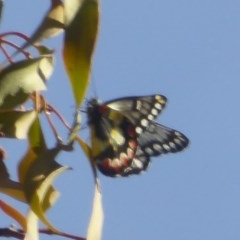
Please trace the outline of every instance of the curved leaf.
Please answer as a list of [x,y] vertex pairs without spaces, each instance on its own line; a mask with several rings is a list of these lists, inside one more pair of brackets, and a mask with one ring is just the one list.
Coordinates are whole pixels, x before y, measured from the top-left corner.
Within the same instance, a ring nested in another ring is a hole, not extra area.
[[34,33],[32,35],[29,41],[21,48],[23,49],[27,47],[32,44],[36,43],[48,38],[53,37],[57,35],[63,31],[65,24],[64,25],[65,20],[65,16],[63,3],[59,0],[51,0],[51,4],[50,8],[43,19],[41,23]]
[[[94,49],[97,36],[98,29],[99,15],[99,4],[98,0],[79,0],[78,3],[79,7],[74,17],[67,27],[66,26],[65,35],[63,52],[65,67],[67,72],[70,79],[76,103],[79,106],[83,100],[86,93],[87,88],[89,81],[91,69],[92,57]],[[77,3],[77,1],[73,1],[73,3]]]
[[44,151],[38,154],[36,158],[28,168],[27,171],[23,184],[25,194],[28,202],[31,203],[34,193],[35,193],[42,182],[47,176],[60,167],[60,163],[59,165],[55,160],[55,158],[59,152],[59,148],[54,148],[50,149],[47,149]]
[[21,161],[19,165],[19,178],[23,185],[24,192],[27,200],[30,206],[30,211],[27,220],[27,231],[26,238],[33,237],[34,239],[38,236],[36,231],[36,227],[37,223],[36,216],[50,229],[55,232],[61,232],[52,226],[45,216],[46,210],[50,208],[55,202],[59,195],[56,190],[52,187],[52,183],[55,178],[61,173],[69,167],[62,166],[55,161],[56,157],[61,150],[61,148],[57,146],[57,147],[51,149],[47,149],[46,146],[39,121],[37,119],[34,123],[29,132],[29,148],[23,159]]
[[[36,160],[40,157],[42,153],[47,151],[45,140],[42,131],[39,119],[36,119],[32,126],[31,127],[28,136],[29,144],[29,148],[24,156],[20,162],[18,168],[18,176],[21,183],[24,183],[28,174]],[[46,195],[46,197],[43,202],[42,206],[44,210],[45,211],[51,207],[56,200],[58,196],[58,192],[52,187],[51,187]]]
[[52,171],[41,183],[33,195],[30,203],[31,209],[46,226],[52,231],[57,233],[61,233],[61,231],[57,230],[48,220],[45,215],[44,210],[42,206],[42,204],[48,192],[51,187],[53,182],[58,175],[59,175],[64,171],[70,168],[68,167],[59,165],[59,167]]
[[24,231],[26,230],[26,220],[24,216],[17,210],[8,204],[1,200],[0,201],[0,207],[5,213],[16,221],[17,221]]
[[72,21],[76,15],[79,10],[82,6],[85,0],[66,0],[64,1],[65,17],[65,25],[68,26],[69,26]]
[[52,73],[53,69],[53,56],[49,54],[48,56],[43,56],[38,58],[27,60],[23,60],[10,65],[4,69],[0,73],[0,109],[11,109],[16,107],[20,105],[25,102],[28,98],[29,94],[33,93],[35,91],[39,91],[47,89],[45,83]]
[[39,119],[40,118],[37,118],[32,125],[29,131],[28,135],[28,139],[30,148],[31,148],[37,153],[42,151],[46,149],[47,148],[43,133]]
[[28,131],[37,116],[37,112],[33,110],[29,111],[12,111],[0,112],[0,130],[4,135],[4,137],[10,138],[14,138],[23,139],[27,137]]
[[18,169],[18,178],[22,184],[25,180],[27,173],[28,172],[30,167],[36,159],[37,159],[39,154],[47,149],[45,141],[41,127],[39,119],[37,118],[31,126],[30,131],[29,129],[28,135],[29,147],[26,153],[23,157],[19,162]]
[[91,157],[91,149],[89,145],[82,139],[78,136],[76,136],[76,140],[77,142],[80,146],[84,152],[87,157],[88,160],[90,164],[92,171],[95,183],[99,182],[98,181],[97,176],[97,172],[96,165],[93,161]]
[[70,131],[68,138],[68,144],[72,145],[73,144],[75,140],[78,135],[80,128],[81,123],[81,119],[80,112],[77,110],[75,114],[74,121],[73,125]]
[[27,216],[27,229],[24,240],[37,240],[39,239],[38,226],[38,218],[37,216],[33,211],[29,210],[29,212]]
[[[29,148],[27,152],[23,158],[20,162],[18,169],[18,173],[19,177],[21,183],[25,183],[27,186],[26,181],[28,181],[28,179],[26,180],[28,172],[31,171],[32,167],[32,164],[38,159],[38,155],[36,153],[33,149]],[[59,196],[59,193],[51,186],[46,194],[46,195],[43,201],[42,202],[42,208],[45,213],[56,201]],[[34,191],[39,187],[36,184],[35,189],[33,185],[32,193],[30,196],[31,198],[34,193]]]
[[76,136],[76,140],[84,152],[88,159],[91,159],[91,149],[90,147],[83,139],[78,136]]
[[2,19],[2,14],[4,5],[3,0],[0,0],[0,22]]
[[104,216],[102,205],[102,200],[100,188],[100,182],[98,178],[97,173],[96,167],[94,163],[91,158],[91,149],[86,142],[81,139],[81,138],[77,136],[76,140],[83,150],[89,161],[93,172],[93,175],[95,183],[95,189],[93,206],[92,213],[88,228],[87,237],[88,240],[99,240],[101,239],[102,231]]
[[87,240],[101,240],[102,230],[104,217],[102,205],[102,199],[98,184],[95,184],[95,192],[94,197],[93,208],[91,217],[90,222],[88,228],[87,236]]
[[24,202],[26,201],[22,186],[20,183],[15,181],[11,180],[9,174],[5,165],[2,159],[0,161],[0,192],[1,192],[20,201]]
[[[64,167],[57,163],[55,159],[60,150],[58,147],[51,149],[47,149],[41,152],[40,151],[36,154],[36,158],[28,159],[31,164],[29,164],[27,169],[25,169],[26,173],[24,177],[23,186],[26,198],[30,206],[30,210],[29,214],[27,218],[27,236],[32,236],[36,237],[36,231],[34,230],[36,227],[36,216],[51,230],[54,232],[61,233],[61,231],[57,230],[47,219],[45,215],[46,210],[55,203],[58,196],[57,192],[52,188],[52,183],[57,176],[61,174],[65,170],[69,167]],[[29,154],[28,156],[35,156]]]

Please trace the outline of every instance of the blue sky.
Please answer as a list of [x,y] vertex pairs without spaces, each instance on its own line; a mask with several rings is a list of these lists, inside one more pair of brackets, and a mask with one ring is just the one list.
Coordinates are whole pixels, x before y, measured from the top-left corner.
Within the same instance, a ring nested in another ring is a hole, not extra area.
[[[102,0],[100,33],[94,60],[92,75],[92,83],[89,89],[88,97],[97,96],[103,100],[130,95],[145,95],[159,93],[168,97],[168,105],[158,120],[160,123],[183,132],[191,141],[189,148],[181,153],[154,158],[148,171],[142,175],[121,179],[107,178],[101,175],[105,220],[103,234],[103,240],[137,239],[194,240],[209,240],[213,239],[224,240],[240,239],[240,173],[239,109],[240,69],[240,0],[210,0],[178,0],[118,1]],[[90,215],[93,192],[93,183],[90,169],[87,161],[78,146],[72,154],[61,154],[60,163],[72,166],[73,170],[62,175],[55,183],[62,196],[48,216],[57,227],[66,231],[84,236]],[[27,0],[19,1],[9,0],[5,2],[6,7],[1,31],[17,30],[30,35],[48,7],[47,1],[33,1]],[[61,46],[62,36],[49,41],[49,45],[59,51],[55,71],[49,83],[49,91],[44,94],[55,107],[71,122],[73,115],[74,103],[70,93],[69,83],[61,61]],[[13,168],[25,150],[26,143],[14,141],[1,141],[8,151],[7,163],[13,178],[16,174]],[[4,227],[13,222],[5,217],[0,223],[0,227]],[[87,128],[80,134],[89,141]],[[45,236],[41,239],[58,239]],[[1,195],[11,203],[17,203]],[[50,139],[49,146],[54,143]],[[11,151],[13,145],[16,152]],[[21,209],[22,205],[17,204]]]

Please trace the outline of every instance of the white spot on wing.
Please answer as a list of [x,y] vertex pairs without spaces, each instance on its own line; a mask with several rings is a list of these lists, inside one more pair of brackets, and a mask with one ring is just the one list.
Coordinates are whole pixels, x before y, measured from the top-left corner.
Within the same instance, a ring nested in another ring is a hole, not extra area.
[[170,151],[171,150],[169,146],[170,145],[164,144],[163,143],[163,147],[166,151]]
[[156,109],[161,110],[162,109],[162,105],[159,103],[155,103],[154,106]]
[[136,127],[135,131],[136,131],[137,134],[141,134],[143,131],[141,127]]
[[169,144],[171,148],[176,149],[176,144],[173,142],[169,142]]
[[182,134],[179,132],[176,131],[174,132],[176,136],[181,137],[182,137]]
[[145,148],[145,152],[149,155],[152,155],[153,154],[153,150],[149,147]]
[[150,119],[150,121],[154,119],[153,115],[149,114],[147,117],[149,121]]
[[142,105],[141,101],[138,100],[136,103],[136,109],[139,110],[141,109]]
[[155,99],[162,104],[165,104],[166,102],[166,100],[162,97],[164,96],[157,95],[156,94]]
[[175,138],[173,139],[176,144],[181,145],[182,145],[182,143],[180,139],[179,138]]
[[148,120],[144,119],[141,120],[141,124],[143,127],[147,127],[149,122]]
[[158,111],[156,109],[152,109],[151,111],[152,115],[156,115],[154,116],[158,115]]
[[144,168],[143,167],[143,163],[139,160],[134,158],[133,161],[133,163],[131,164],[136,165],[134,166],[140,169]]
[[153,144],[153,149],[159,152],[162,151],[162,146],[159,144],[155,144],[157,143]]

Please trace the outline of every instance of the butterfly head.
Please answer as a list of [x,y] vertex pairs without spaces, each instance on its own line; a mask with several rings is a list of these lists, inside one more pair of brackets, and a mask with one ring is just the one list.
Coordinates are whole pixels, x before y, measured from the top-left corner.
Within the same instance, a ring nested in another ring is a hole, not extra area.
[[88,123],[89,125],[93,125],[101,120],[102,116],[109,110],[109,107],[107,105],[101,104],[101,103],[98,99],[94,98],[92,98],[92,99],[88,101],[87,106]]

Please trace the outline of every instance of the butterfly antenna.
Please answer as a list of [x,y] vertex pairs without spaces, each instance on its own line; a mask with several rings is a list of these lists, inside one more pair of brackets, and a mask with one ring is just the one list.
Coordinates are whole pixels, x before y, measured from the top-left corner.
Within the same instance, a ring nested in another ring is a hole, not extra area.
[[96,82],[94,76],[93,76],[90,83],[90,86],[93,93],[94,98],[97,98],[97,87]]
[[83,126],[82,125],[80,129],[81,131],[87,129],[87,124],[85,122]]
[[88,112],[84,109],[79,109],[80,112],[86,114]]

